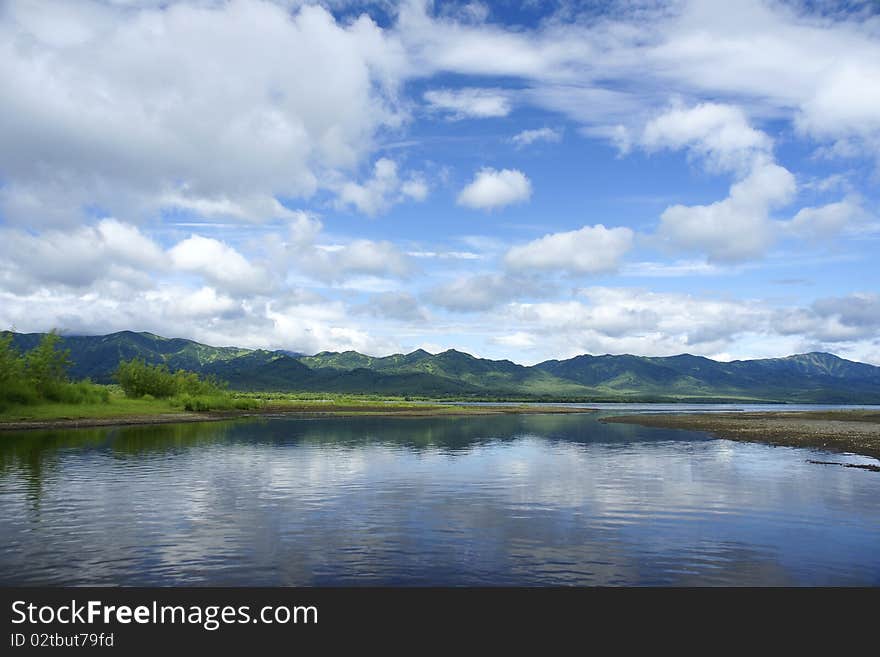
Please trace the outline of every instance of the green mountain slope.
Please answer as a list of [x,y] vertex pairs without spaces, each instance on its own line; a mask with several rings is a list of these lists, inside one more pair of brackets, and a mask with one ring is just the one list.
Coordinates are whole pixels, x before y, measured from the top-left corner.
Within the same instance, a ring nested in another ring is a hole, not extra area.
[[[377,358],[354,352],[322,352],[308,357],[285,351],[251,350],[233,347],[214,347],[183,339],[171,339],[147,333],[125,331],[104,336],[64,336],[62,346],[71,350],[74,378],[90,378],[97,382],[109,382],[119,360],[139,357],[151,363],[165,363],[172,369],[186,369],[218,377],[229,382],[233,389],[263,391],[295,391],[472,398],[502,398],[610,401],[622,400],[718,400],[796,402],[880,403],[880,367],[849,361],[827,353],[808,353],[783,358],[722,362],[688,354],[666,357],[643,357],[631,355],[583,355],[565,360],[551,360],[528,367],[505,360],[495,361],[452,350],[433,355],[423,350]],[[14,334],[14,344],[23,351],[36,345],[42,334]]]
[[[120,361],[141,358],[151,364],[166,363],[171,370],[184,369],[199,372],[213,362],[233,359],[246,354],[251,350],[234,347],[213,347],[189,340],[177,338],[167,338],[148,333],[124,331],[101,336],[63,336],[62,347],[70,349],[74,365],[71,372],[72,377],[78,379],[89,378],[98,383],[107,383],[111,381],[113,372]],[[44,334],[32,333],[28,334],[15,334],[13,343],[21,352],[35,347]]]

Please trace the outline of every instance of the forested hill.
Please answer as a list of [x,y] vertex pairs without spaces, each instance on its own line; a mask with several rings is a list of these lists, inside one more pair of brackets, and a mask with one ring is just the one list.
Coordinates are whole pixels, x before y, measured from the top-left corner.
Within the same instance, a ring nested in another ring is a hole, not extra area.
[[[780,358],[723,362],[686,354],[667,357],[648,357],[628,355],[583,355],[565,360],[552,360],[528,367],[505,360],[486,360],[453,349],[433,355],[423,350],[383,357],[373,357],[355,352],[323,352],[310,356],[283,351],[253,350],[235,347],[215,347],[184,339],[126,331],[100,336],[63,336],[60,347],[71,350],[72,376],[108,384],[119,361],[138,357],[149,363],[165,363],[170,367],[214,375],[229,382],[231,388],[245,390],[362,393],[402,396],[604,401],[722,401],[827,402],[880,403],[880,367],[846,360],[827,353],[816,352]],[[36,345],[42,334],[15,334],[14,345],[24,351]]]

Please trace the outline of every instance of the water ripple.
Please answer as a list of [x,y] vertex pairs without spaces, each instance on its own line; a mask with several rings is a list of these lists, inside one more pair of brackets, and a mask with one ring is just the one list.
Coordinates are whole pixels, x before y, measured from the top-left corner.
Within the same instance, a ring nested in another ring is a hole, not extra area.
[[806,463],[820,452],[707,439],[699,434],[600,424],[592,416],[538,415],[469,418],[270,420],[7,435],[0,450],[0,583],[11,584],[270,585],[418,584],[523,585],[663,584],[668,585],[880,585],[880,475],[862,470],[824,467]]

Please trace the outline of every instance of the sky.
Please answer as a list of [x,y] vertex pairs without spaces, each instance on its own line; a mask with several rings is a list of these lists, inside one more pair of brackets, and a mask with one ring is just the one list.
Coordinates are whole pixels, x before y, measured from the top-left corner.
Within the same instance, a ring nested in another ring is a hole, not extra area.
[[0,0],[0,328],[86,335],[133,329],[220,345],[316,352],[354,349],[371,355],[451,349],[528,364],[580,354],[701,355],[722,360],[781,356],[819,350],[880,365],[880,5],[876,2],[775,1],[449,2],[301,2],[257,0]]

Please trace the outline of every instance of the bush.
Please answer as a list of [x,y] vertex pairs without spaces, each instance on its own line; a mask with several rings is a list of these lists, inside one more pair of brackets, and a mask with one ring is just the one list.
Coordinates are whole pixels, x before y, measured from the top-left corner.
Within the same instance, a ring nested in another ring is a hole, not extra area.
[[110,393],[105,387],[94,384],[87,380],[78,382],[62,384],[58,389],[58,397],[57,401],[70,404],[108,403],[110,399]]
[[91,403],[109,401],[109,392],[87,381],[78,383],[70,383],[66,375],[71,364],[68,350],[58,350],[59,336],[54,331],[45,335],[35,348],[23,355],[19,354],[12,344],[13,337],[11,333],[0,335],[0,408],[5,408],[11,404],[28,405],[48,401],[71,403]]
[[10,332],[0,336],[0,391],[6,391],[8,386],[23,380],[24,362],[21,356],[12,344],[13,335]]
[[221,394],[225,391],[226,385],[213,377],[209,376],[204,378],[193,372],[179,370],[174,375],[175,380],[177,387],[177,394],[186,394],[196,396],[215,396]]
[[221,392],[217,394],[201,396],[197,396],[186,394],[179,396],[175,401],[187,411],[200,412],[204,412],[214,410],[248,410],[260,407],[259,401],[250,398],[236,397],[225,392]]
[[134,359],[120,363],[114,375],[127,397],[134,398],[165,398],[177,396],[184,396],[191,400],[197,398],[223,398],[225,394],[225,385],[212,377],[200,377],[197,373],[181,370],[171,373],[165,364],[151,365],[140,359]]
[[120,362],[114,375],[128,398],[139,398],[149,394],[155,398],[165,398],[170,397],[178,393],[178,382],[165,365],[148,365],[143,359],[131,359],[133,360]]
[[35,389],[40,397],[54,401],[61,401],[64,385],[68,382],[67,372],[71,364],[69,350],[60,350],[56,347],[61,338],[58,334],[53,331],[43,336],[38,345],[24,356],[23,360],[25,377]]

